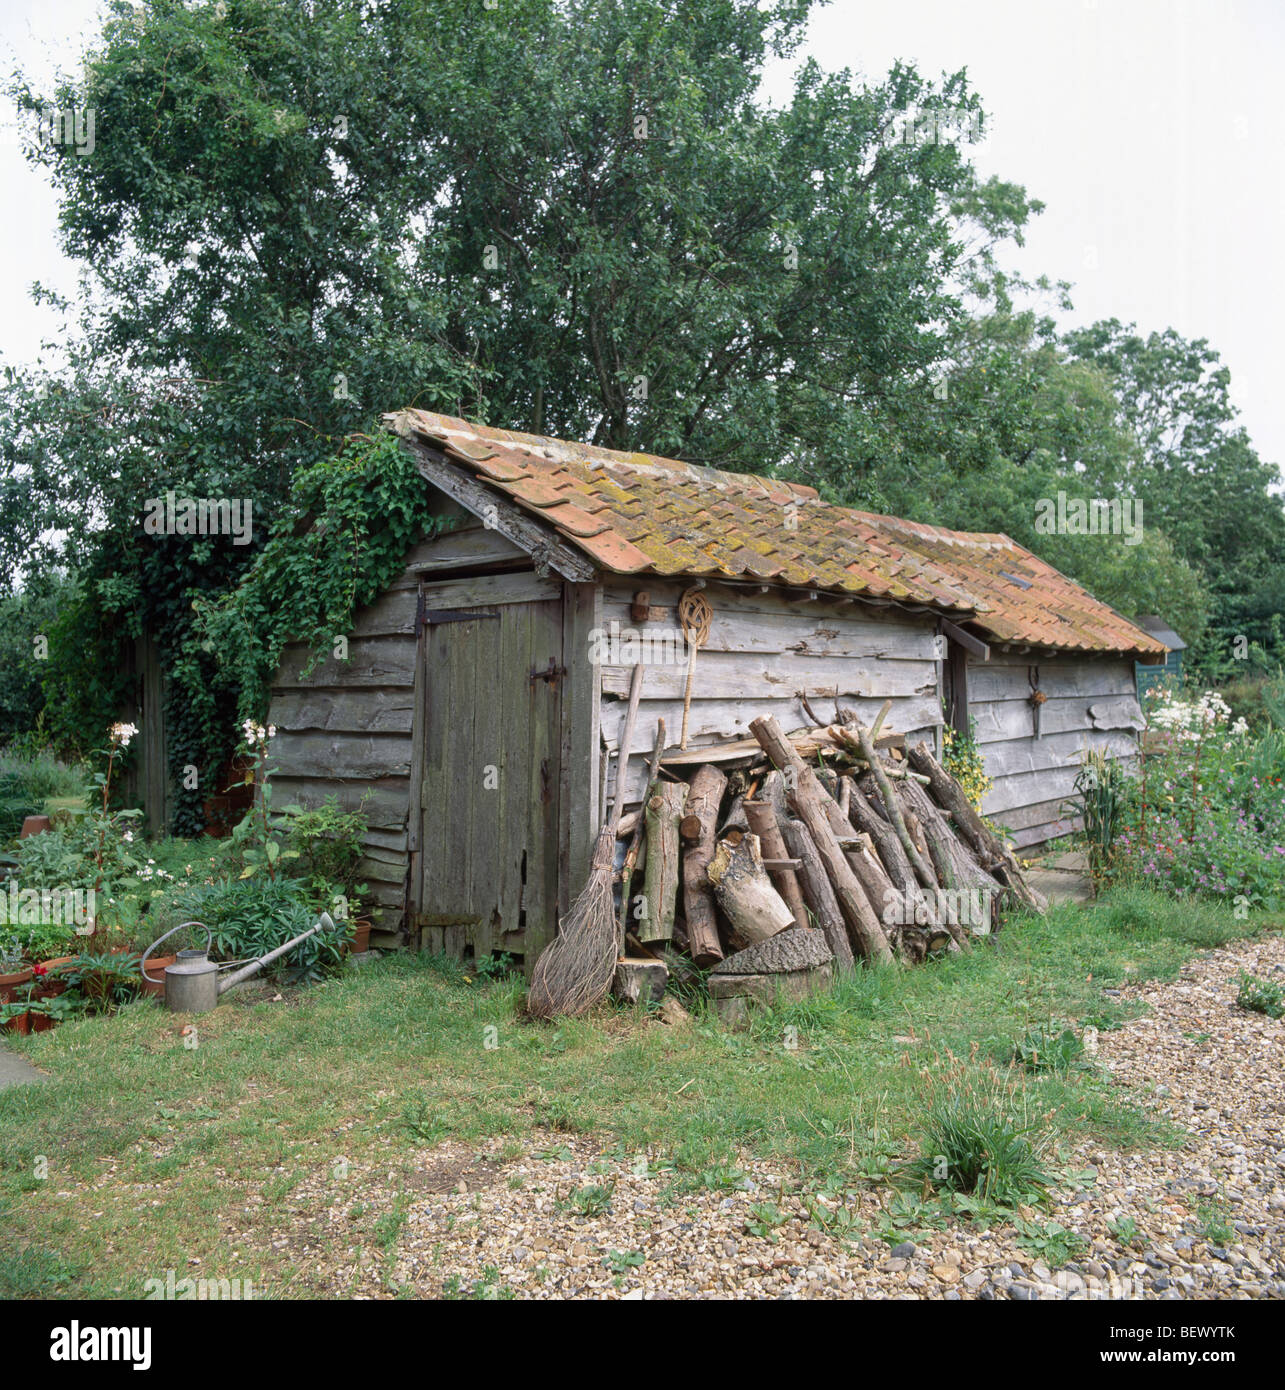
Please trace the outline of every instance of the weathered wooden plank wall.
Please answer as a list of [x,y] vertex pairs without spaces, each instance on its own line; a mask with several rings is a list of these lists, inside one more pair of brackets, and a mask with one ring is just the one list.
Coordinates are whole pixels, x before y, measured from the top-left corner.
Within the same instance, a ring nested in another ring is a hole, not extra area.
[[[759,715],[774,714],[788,731],[808,724],[795,692],[804,690],[821,718],[833,717],[835,698],[869,721],[887,697],[894,699],[887,726],[936,744],[941,714],[934,616],[825,598],[807,602],[710,583],[705,591],[714,610],[709,639],[697,656],[689,725],[689,748],[723,739],[750,737],[748,724]],[[678,633],[677,600],[690,581],[607,580],[603,586],[601,630],[609,635],[618,623],[623,660],[602,664],[601,730],[612,749],[620,737],[632,667],[624,645],[630,633],[651,643],[650,655],[662,658],[647,665],[631,754],[651,753],[657,718],[665,718],[668,744],[678,745],[688,665],[681,645],[665,636]],[[644,791],[645,759],[634,757],[624,803],[635,805]],[[650,610],[642,623],[630,616],[636,591],[650,594]]]
[[[983,812],[1008,829],[1019,848],[1034,845],[1069,833],[1078,824],[1067,810],[1083,749],[1103,749],[1112,758],[1128,759],[1137,755],[1135,729],[1141,726],[1132,663],[1124,659],[1094,657],[1082,654],[1013,656],[997,651],[990,662],[969,661],[969,711],[992,785],[983,803]],[[1038,668],[1038,686],[1049,698],[1040,706],[1038,739],[1035,734],[1030,678],[1032,668]]]

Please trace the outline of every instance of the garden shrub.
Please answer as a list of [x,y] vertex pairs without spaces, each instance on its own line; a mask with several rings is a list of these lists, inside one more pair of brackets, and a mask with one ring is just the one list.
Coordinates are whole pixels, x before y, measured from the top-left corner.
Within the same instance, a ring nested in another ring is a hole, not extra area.
[[[170,903],[182,920],[198,921],[210,930],[212,955],[222,960],[248,960],[261,956],[312,926],[318,918],[307,901],[306,886],[299,880],[283,878],[273,881],[220,880],[175,893]],[[342,966],[345,931],[340,925],[334,933],[322,932],[304,942],[279,961],[267,967],[267,973],[312,981]]]
[[1214,895],[1243,899],[1242,906],[1276,910],[1285,904],[1285,730],[1271,728],[1255,738],[1243,720],[1232,721],[1229,706],[1215,693],[1186,702],[1162,691],[1150,719],[1164,744],[1145,759],[1145,768],[1127,779],[1122,825],[1114,840],[1110,874],[1181,895]]

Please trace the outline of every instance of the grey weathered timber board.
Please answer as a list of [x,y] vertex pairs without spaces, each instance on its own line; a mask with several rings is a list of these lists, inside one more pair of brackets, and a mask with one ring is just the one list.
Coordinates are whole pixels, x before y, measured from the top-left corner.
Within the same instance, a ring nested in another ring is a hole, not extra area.
[[[1140,727],[1141,717],[1136,698],[1129,696],[1094,698],[1086,696],[1052,697],[1040,706],[1040,737],[1082,729],[1123,730]],[[973,703],[970,709],[978,743],[985,744],[1033,735],[1034,711],[1029,699],[1024,697]]]
[[[803,655],[900,660],[933,660],[933,627],[929,620],[914,624],[856,617],[849,613],[818,615],[813,604],[754,611],[732,596],[720,607],[714,606],[709,637],[702,650],[772,654],[788,659]],[[605,635],[612,633],[611,623],[618,624],[618,640],[622,642],[632,632],[655,646],[667,635],[680,636],[676,590],[673,604],[660,605],[652,591],[652,617],[640,623],[631,617],[631,601],[622,596],[604,605],[602,626]]]
[[470,525],[418,543],[407,556],[405,570],[414,575],[514,562],[530,564],[524,551],[496,531],[485,527],[480,520],[469,515]]
[[[789,696],[800,690],[826,698],[901,698],[936,693],[936,669],[934,663],[918,661],[859,661],[803,656],[779,659],[757,653],[700,652],[697,657],[692,699],[738,699],[750,701]],[[683,700],[688,672],[685,664],[648,664],[643,698]],[[629,666],[604,665],[601,670],[604,694],[627,696],[632,672]]]
[[[1034,828],[1046,828],[1044,839],[1056,834],[1067,833],[1073,820],[1069,809],[1074,799],[1073,795],[1010,808],[1003,813],[1003,825],[1014,832]],[[1065,825],[1065,830],[1055,829],[1059,825]]]
[[411,735],[414,701],[413,690],[402,687],[386,688],[368,687],[349,690],[300,688],[282,691],[274,695],[270,707],[269,722],[284,731],[316,730],[340,733],[393,733]]
[[969,661],[969,690],[970,708],[994,699],[1024,698],[1031,693],[1027,675],[1031,668],[1039,667],[1039,689],[1050,697],[1086,696],[1095,699],[1127,695],[1136,690],[1132,664],[1127,661],[1061,657],[1053,658],[1035,656],[1017,663],[996,660],[994,656],[990,662]]
[[[717,615],[721,611],[758,615],[796,614],[801,623],[810,624],[823,620],[830,626],[836,618],[840,623],[885,624],[892,628],[915,627],[921,622],[935,633],[938,615],[904,608],[894,604],[880,605],[814,591],[749,584],[734,585],[708,579],[703,590]],[[635,592],[647,591],[653,606],[675,608],[680,594],[697,581],[690,579],[667,579],[651,575],[619,576],[603,575],[604,611],[611,612],[632,603]]]
[[356,810],[361,806],[371,828],[400,832],[406,826],[409,791],[409,778],[381,778],[376,782],[292,776],[285,769],[272,779],[276,804],[296,802],[309,808],[320,806],[328,796],[334,795],[343,810]]
[[1083,729],[1034,738],[1026,737],[986,744],[982,749],[987,774],[994,783],[1013,775],[1057,767],[1074,766],[1078,771],[1082,749],[1102,750],[1111,758],[1128,758],[1136,755],[1137,744],[1131,735],[1125,732]]
[[318,732],[279,732],[272,746],[278,768],[292,776],[367,781],[389,777],[409,778],[411,754],[411,740],[407,734],[381,734],[365,735]]
[[284,652],[281,665],[274,679],[274,689],[305,688],[337,688],[359,686],[412,687],[414,679],[415,642],[413,636],[355,638],[348,643],[349,659],[343,663],[329,654],[316,663],[306,679],[301,674],[312,658],[312,652],[302,644],[290,644]]
[[484,606],[530,602],[546,602],[560,599],[561,587],[557,579],[543,579],[528,571],[442,580],[425,581],[422,587],[424,606],[429,610],[456,610]]

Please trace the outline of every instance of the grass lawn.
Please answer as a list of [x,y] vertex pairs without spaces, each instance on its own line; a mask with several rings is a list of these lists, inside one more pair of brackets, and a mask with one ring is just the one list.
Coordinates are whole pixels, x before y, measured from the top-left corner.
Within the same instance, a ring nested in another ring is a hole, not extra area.
[[[1110,1028],[1127,1016],[1125,1001],[1105,992],[1141,978],[1172,977],[1190,955],[1280,922],[1238,921],[1216,904],[1179,904],[1152,894],[1121,891],[1089,907],[1061,906],[1044,918],[1013,919],[995,944],[910,971],[865,970],[840,981],[833,994],[763,1014],[748,1033],[730,1034],[698,1009],[692,1026],[670,1027],[628,1010],[605,1009],[590,1020],[538,1026],[521,1019],[522,982],[472,977],[453,963],[397,955],[273,1002],[274,987],[257,983],[232,992],[184,1038],[185,1021],[148,1002],[13,1043],[53,1079],[0,1092],[0,1296],[141,1297],[144,1280],[175,1268],[179,1277],[235,1255],[236,1269],[271,1297],[345,1293],[288,1235],[304,1207],[345,1182],[343,1165],[413,1172],[433,1142],[450,1136],[490,1154],[533,1130],[588,1134],[607,1147],[669,1160],[676,1191],[710,1181],[742,1151],[786,1161],[801,1184],[854,1188],[895,1157],[915,1155],[926,1073],[1007,1063],[1015,1040],[1051,1019]],[[1028,1078],[1028,1098],[1063,1143],[1087,1135],[1112,1148],[1177,1142],[1130,1096],[1088,1067]],[[389,1232],[359,1219],[341,1236],[343,1247],[386,1252]]]

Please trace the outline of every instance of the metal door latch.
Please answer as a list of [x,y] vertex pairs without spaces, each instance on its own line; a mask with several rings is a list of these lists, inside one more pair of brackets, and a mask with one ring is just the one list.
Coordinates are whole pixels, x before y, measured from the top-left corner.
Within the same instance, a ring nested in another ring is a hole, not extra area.
[[537,680],[542,680],[551,686],[556,686],[560,677],[566,674],[566,667],[556,664],[554,658],[550,657],[547,668],[543,670],[532,669],[530,675],[530,683],[532,687]]

